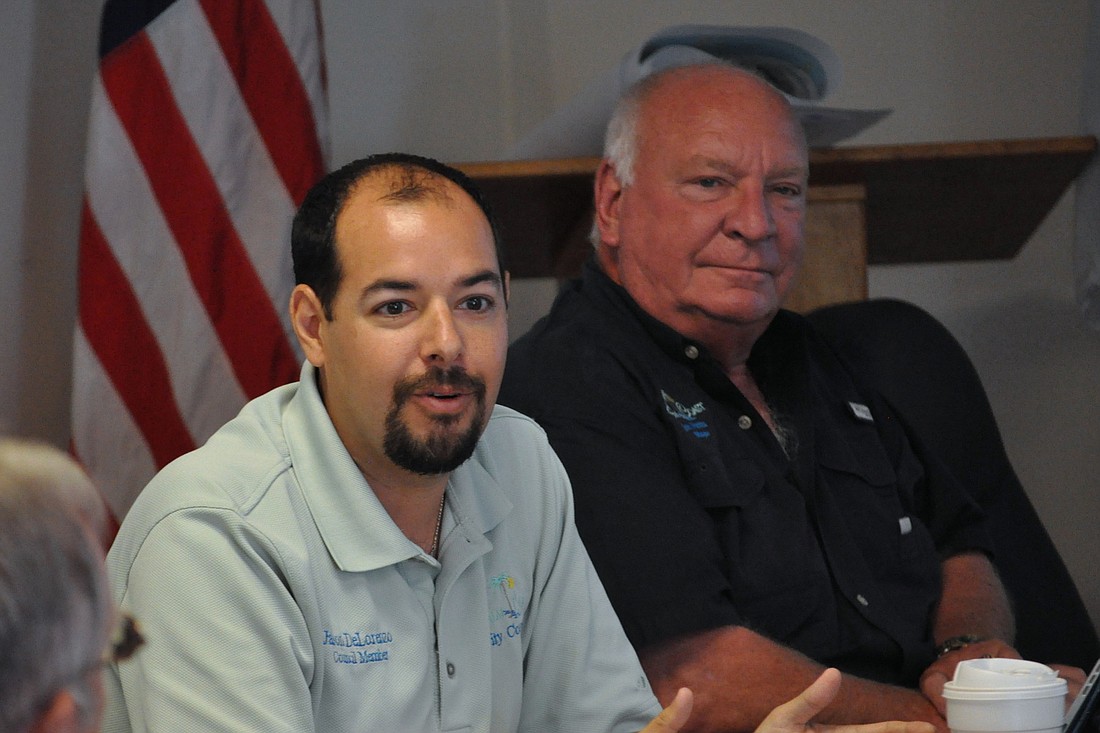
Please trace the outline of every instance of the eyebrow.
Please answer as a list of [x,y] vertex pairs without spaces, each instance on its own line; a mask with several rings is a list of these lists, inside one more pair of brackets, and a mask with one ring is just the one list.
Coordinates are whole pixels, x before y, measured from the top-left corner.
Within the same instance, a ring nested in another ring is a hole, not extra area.
[[499,273],[493,270],[487,269],[461,280],[459,283],[462,287],[471,287],[478,284],[487,283],[494,286],[499,289],[501,286],[501,277]]
[[[793,165],[769,172],[769,178],[780,178],[795,177],[808,178],[809,170],[807,165]],[[701,156],[696,156],[695,161],[716,170],[733,175],[738,174],[738,169],[724,160]]]
[[773,172],[773,177],[779,178],[798,177],[796,178],[808,179],[809,174],[809,170],[808,166],[792,166],[788,168],[781,169]]
[[[367,286],[361,292],[361,298],[380,291],[395,291],[410,292],[419,289],[419,284],[414,280],[378,279]],[[455,284],[462,288],[466,288],[485,283],[491,284],[500,290],[502,281],[498,272],[488,269],[460,279]]]

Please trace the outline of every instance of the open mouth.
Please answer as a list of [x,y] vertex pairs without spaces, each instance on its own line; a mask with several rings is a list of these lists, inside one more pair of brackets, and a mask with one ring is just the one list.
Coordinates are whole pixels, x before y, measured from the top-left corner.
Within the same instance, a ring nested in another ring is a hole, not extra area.
[[431,398],[448,400],[455,399],[463,396],[467,393],[455,392],[444,392],[430,391],[425,393],[425,396],[431,397]]
[[418,378],[408,379],[395,386],[394,395],[395,404],[399,407],[409,399],[416,399],[440,407],[447,405],[457,405],[471,399],[481,400],[485,393],[485,383],[479,377],[471,375],[460,369],[443,370],[436,368]]

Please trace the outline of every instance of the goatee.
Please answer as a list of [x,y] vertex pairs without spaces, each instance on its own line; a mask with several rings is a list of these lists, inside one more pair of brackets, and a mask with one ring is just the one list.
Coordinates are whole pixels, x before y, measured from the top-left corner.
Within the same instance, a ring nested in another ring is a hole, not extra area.
[[[447,369],[433,367],[421,377],[404,380],[395,385],[393,402],[386,418],[383,448],[386,456],[397,465],[420,475],[436,475],[453,471],[471,456],[481,435],[486,411],[485,399],[486,389],[484,381],[459,367]],[[400,413],[412,395],[446,387],[455,388],[475,395],[475,408],[473,418],[464,430],[457,427],[463,415],[445,415],[435,416],[426,436],[416,437]]]

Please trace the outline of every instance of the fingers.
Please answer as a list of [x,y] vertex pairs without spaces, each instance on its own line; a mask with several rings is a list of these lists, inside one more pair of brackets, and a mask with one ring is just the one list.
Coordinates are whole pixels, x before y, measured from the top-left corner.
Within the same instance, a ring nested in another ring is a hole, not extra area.
[[976,658],[987,657],[1021,659],[1022,657],[1018,651],[1009,644],[1001,640],[995,639],[992,639],[976,643],[963,648],[960,652],[968,652],[964,658]]
[[1066,665],[1056,664],[1047,664],[1058,673],[1058,676],[1066,680],[1068,689],[1066,699],[1067,705],[1073,701],[1080,692],[1086,679],[1086,675],[1083,669]]
[[932,703],[941,717],[946,715],[946,702],[942,695],[945,683],[953,677],[956,665],[960,662],[968,659],[987,658],[991,657],[1021,659],[1019,652],[1008,644],[998,639],[991,639],[973,643],[943,655],[934,661],[921,676],[919,686],[922,693]]
[[934,725],[928,722],[918,721],[907,722],[903,721],[887,721],[881,723],[850,725],[822,726],[824,733],[935,733],[936,729]]
[[937,669],[929,668],[922,676],[920,680],[920,689],[922,693],[933,705],[941,717],[946,717],[946,702],[943,696],[943,692],[945,685],[948,680],[948,676]]
[[811,721],[832,702],[839,690],[842,678],[838,670],[831,668],[824,671],[813,683],[794,699],[774,709],[759,727],[756,733],[846,733],[936,733],[935,725],[927,722],[913,722],[891,721],[869,724],[829,725],[812,725]]
[[693,692],[687,688],[680,688],[672,702],[666,707],[645,727],[641,733],[677,733],[686,723],[690,715],[693,704]]

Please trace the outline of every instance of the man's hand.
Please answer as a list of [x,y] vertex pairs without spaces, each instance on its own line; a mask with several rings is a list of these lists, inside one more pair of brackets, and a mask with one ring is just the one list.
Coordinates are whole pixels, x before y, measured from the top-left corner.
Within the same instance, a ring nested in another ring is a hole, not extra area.
[[[934,705],[941,715],[946,716],[946,702],[942,694],[946,682],[953,678],[956,665],[960,662],[968,659],[985,658],[1004,658],[1021,659],[1021,655],[1010,645],[1000,640],[993,639],[971,644],[943,655],[925,670],[920,679],[920,690],[929,701]],[[1076,698],[1086,678],[1084,670],[1071,666],[1056,664],[1047,664],[1066,680],[1068,689],[1066,699],[1067,706]]]
[[659,713],[640,733],[678,733],[682,728],[690,715],[693,703],[693,694],[689,688],[680,688],[672,702]]
[[926,722],[913,722],[891,721],[878,723],[833,725],[813,724],[812,719],[824,709],[836,696],[841,684],[841,673],[833,668],[828,668],[811,685],[794,699],[775,708],[756,729],[757,733],[933,733],[935,726]]
[[[797,696],[822,675],[822,667],[805,656],[740,626],[728,626],[692,634],[640,649],[639,656],[657,697],[664,704],[670,703],[680,688],[687,687],[696,694],[690,718],[684,729],[712,733],[751,733],[775,708]],[[830,688],[831,701],[825,709],[815,713],[815,729],[827,724],[853,724],[892,720],[926,721],[936,726],[940,733],[948,733],[945,721],[919,690],[884,684],[846,675],[838,692]]]
[[1048,666],[1055,670],[1059,676],[1067,681],[1068,691],[1067,689],[1066,703],[1067,709],[1079,694],[1087,678],[1087,674],[1083,669],[1066,665],[1058,664],[1048,664]]
[[942,694],[945,683],[953,678],[956,665],[963,660],[989,657],[1020,659],[1021,655],[1009,644],[999,639],[988,639],[988,640],[972,643],[943,655],[934,661],[921,675],[919,687],[924,696],[932,703],[941,716],[946,716],[946,702]]

